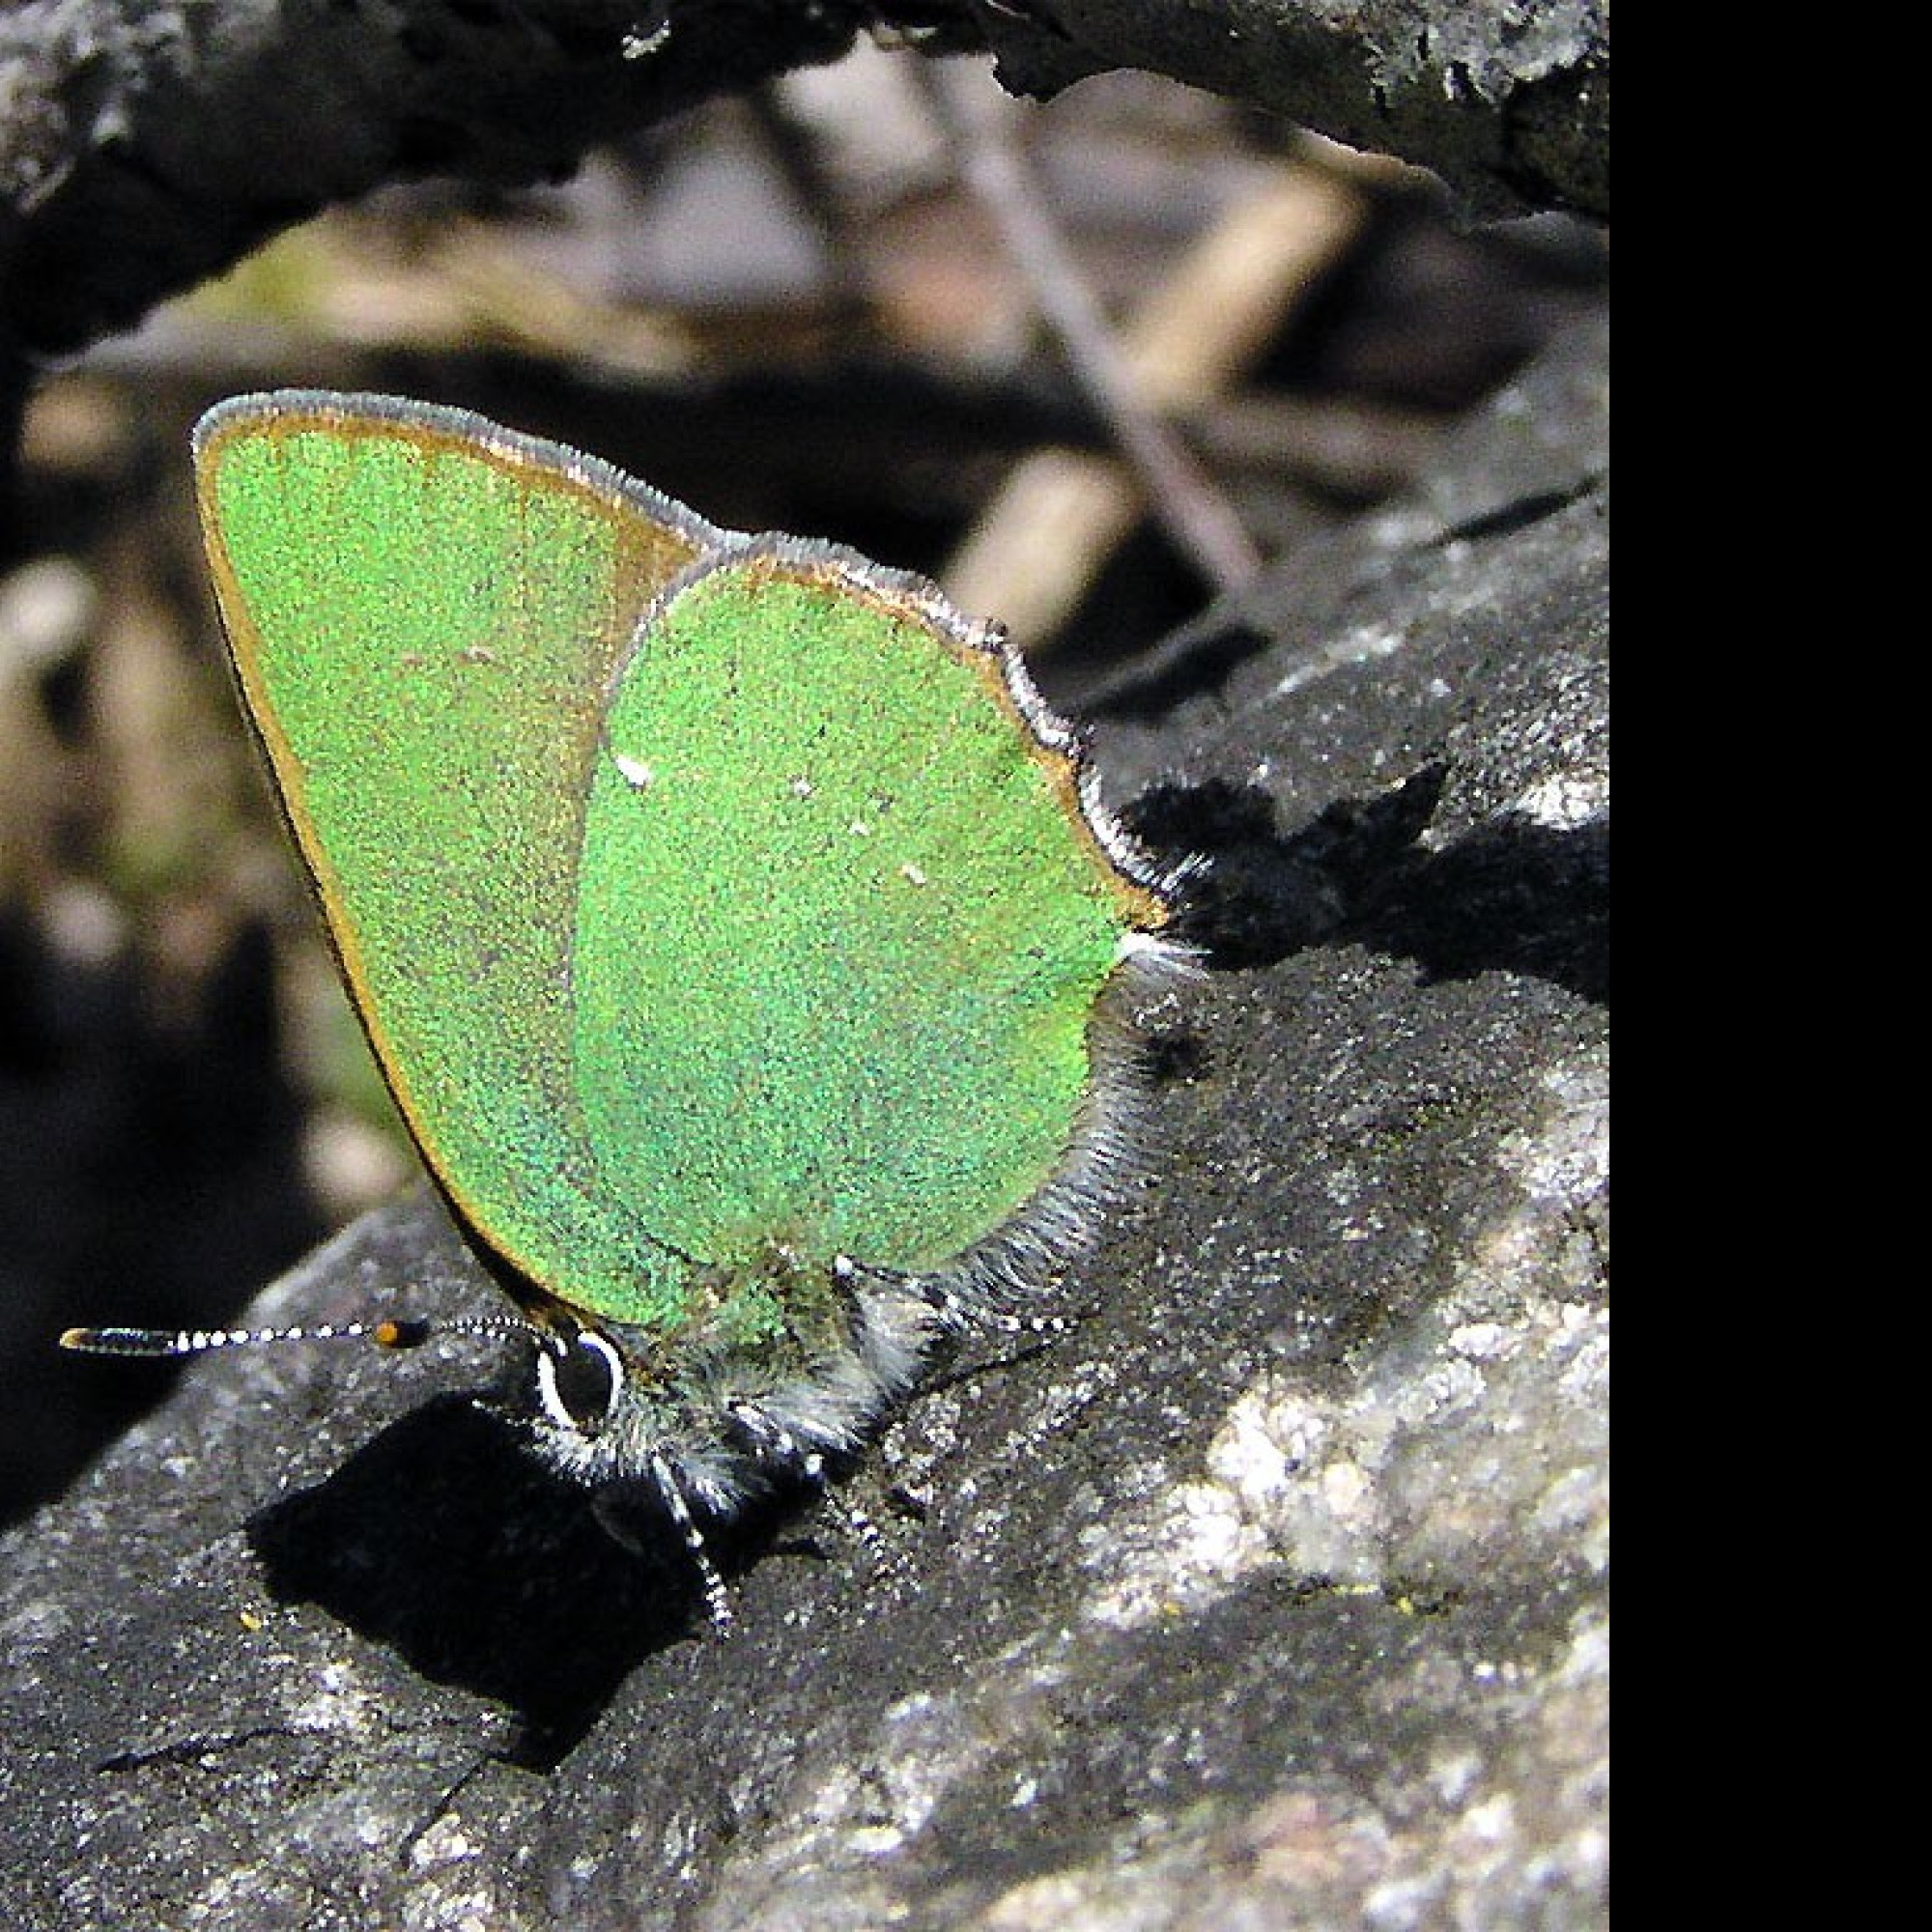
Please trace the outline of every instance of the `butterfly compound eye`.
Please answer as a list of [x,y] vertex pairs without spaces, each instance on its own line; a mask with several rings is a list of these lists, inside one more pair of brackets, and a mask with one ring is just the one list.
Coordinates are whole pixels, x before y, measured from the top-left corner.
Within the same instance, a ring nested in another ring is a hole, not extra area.
[[595,1330],[581,1329],[565,1341],[542,1348],[537,1358],[536,1373],[539,1395],[544,1410],[554,1421],[585,1436],[595,1436],[608,1425],[616,1407],[625,1379],[621,1359],[611,1342]]

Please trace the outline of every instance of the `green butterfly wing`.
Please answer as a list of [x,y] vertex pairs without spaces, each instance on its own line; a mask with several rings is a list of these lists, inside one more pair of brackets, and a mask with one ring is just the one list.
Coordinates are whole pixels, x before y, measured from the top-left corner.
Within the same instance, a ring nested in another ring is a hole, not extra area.
[[601,742],[605,696],[640,615],[670,577],[724,538],[690,512],[598,463],[460,413],[377,398],[283,393],[232,400],[205,417],[195,440],[198,499],[220,609],[243,696],[320,898],[354,998],[396,1098],[434,1174],[471,1228],[531,1283],[581,1308],[643,1319],[672,1296],[678,1268],[598,1166],[579,1098],[571,974],[587,781]]
[[1137,933],[1167,918],[1150,874],[1087,800],[1071,741],[1033,696],[1013,659],[924,585],[821,544],[731,537],[604,465],[466,415],[385,399],[284,393],[223,404],[196,431],[197,495],[236,671],[365,1028],[425,1158],[470,1229],[534,1289],[588,1314],[672,1329],[730,1280],[753,1290],[779,1248],[822,1266],[838,1255],[914,1273],[941,1265],[1015,1219],[1093,1139],[1094,1009]]
[[1012,659],[923,584],[823,545],[767,537],[708,560],[686,575],[642,629],[614,687],[586,812],[574,965],[580,1100],[603,1169],[651,1227],[686,1254],[748,1269],[778,1243],[821,1264],[843,1252],[875,1266],[921,1272],[948,1262],[1016,1216],[1065,1166],[1090,1125],[1094,1009],[1135,930],[1155,927],[1167,914],[1085,813],[1071,743],[1034,697]]

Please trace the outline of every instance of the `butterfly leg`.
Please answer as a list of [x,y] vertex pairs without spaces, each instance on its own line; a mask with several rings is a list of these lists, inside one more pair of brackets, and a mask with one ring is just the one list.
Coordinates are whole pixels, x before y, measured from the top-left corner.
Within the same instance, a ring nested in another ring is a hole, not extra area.
[[832,1484],[823,1450],[805,1446],[791,1431],[754,1404],[740,1402],[731,1406],[730,1414],[766,1458],[780,1465],[813,1493],[814,1499],[827,1507],[850,1540],[863,1551],[876,1576],[898,1577],[904,1569],[871,1517]]
[[863,1277],[900,1292],[930,1308],[946,1327],[954,1330],[986,1329],[1005,1334],[1058,1335],[1069,1332],[1075,1324],[1072,1319],[1062,1315],[1023,1314],[1002,1304],[990,1291],[961,1293],[942,1278],[916,1275],[861,1263],[849,1256],[839,1256],[835,1264],[835,1273],[848,1284]]
[[649,1469],[697,1571],[714,1630],[722,1636],[730,1634],[736,1620],[726,1586],[711,1557],[703,1536],[670,1466],[662,1454],[652,1454]]

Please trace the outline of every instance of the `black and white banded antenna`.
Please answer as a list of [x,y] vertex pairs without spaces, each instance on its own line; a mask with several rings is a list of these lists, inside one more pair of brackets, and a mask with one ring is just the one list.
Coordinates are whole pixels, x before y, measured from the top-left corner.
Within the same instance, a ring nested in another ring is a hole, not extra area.
[[58,1345],[69,1351],[150,1359],[183,1358],[225,1349],[315,1342],[362,1341],[389,1350],[411,1350],[439,1336],[460,1335],[533,1339],[542,1347],[556,1347],[555,1339],[534,1323],[515,1317],[475,1317],[442,1319],[390,1318],[249,1328],[172,1329],[119,1326],[75,1326],[65,1330]]

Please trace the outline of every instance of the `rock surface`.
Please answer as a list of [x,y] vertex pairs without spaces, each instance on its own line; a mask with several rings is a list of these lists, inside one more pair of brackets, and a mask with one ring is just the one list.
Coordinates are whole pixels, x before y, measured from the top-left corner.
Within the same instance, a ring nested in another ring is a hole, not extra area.
[[[896,1570],[878,1577],[825,1516],[773,1523],[733,1552],[741,1630],[710,1637],[677,1551],[621,1552],[466,1397],[499,1370],[481,1344],[442,1343],[398,1363],[318,1348],[210,1357],[67,1498],[0,1543],[0,1894],[15,1926],[621,1928],[1597,1926],[1606,1912],[1606,345],[1582,329],[1504,391],[1418,496],[1291,565],[1091,700],[1103,774],[1149,839],[1212,860],[1192,925],[1208,970],[1151,1009],[1153,1180],[1065,1289],[1083,1321],[1048,1345],[975,1350],[896,1422],[848,1488],[885,1530]],[[490,1293],[436,1206],[418,1196],[366,1218],[263,1297],[250,1320],[325,1319],[383,1306],[474,1307]]]

